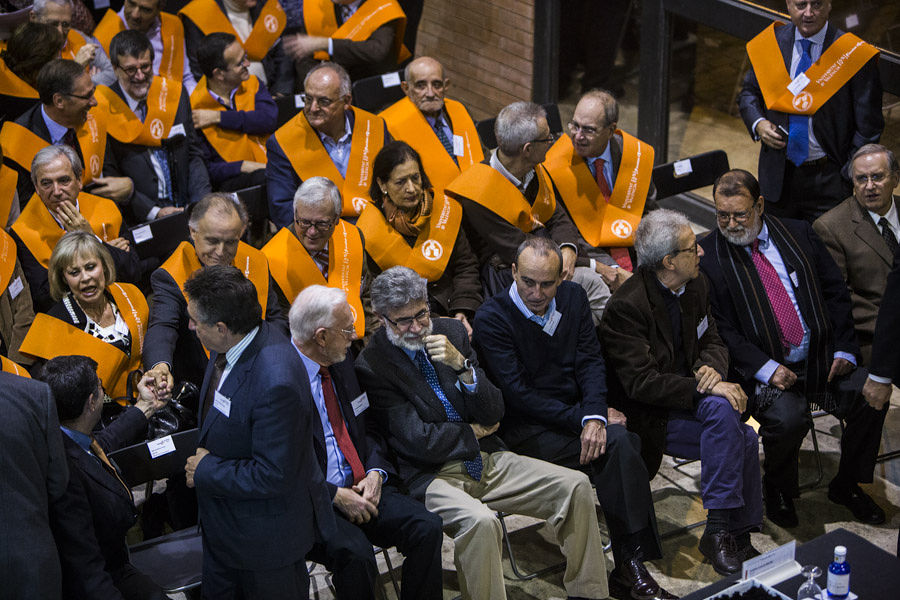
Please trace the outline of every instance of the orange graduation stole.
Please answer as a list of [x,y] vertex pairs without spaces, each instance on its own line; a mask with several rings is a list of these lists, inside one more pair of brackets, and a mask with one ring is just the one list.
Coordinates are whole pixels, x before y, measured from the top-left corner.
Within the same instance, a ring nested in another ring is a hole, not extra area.
[[[286,15],[278,0],[267,0],[258,16],[248,37],[242,44],[250,60],[256,62],[261,61],[272,47],[278,40],[286,25]],[[215,0],[193,0],[177,13],[186,16],[206,35],[216,32],[231,33],[239,42],[241,38],[234,29],[226,14]]]
[[409,143],[420,155],[426,172],[434,187],[442,189],[464,170],[482,161],[484,157],[479,138],[474,123],[463,105],[453,100],[445,99],[444,104],[454,135],[461,137],[463,154],[457,157],[458,167],[437,137],[432,127],[407,96],[380,113],[394,138]]
[[[164,76],[177,81],[182,81],[184,66],[184,33],[182,21],[175,15],[160,11],[161,35],[163,50],[158,73],[156,75]],[[114,36],[127,28],[126,24],[117,13],[110,9],[92,32],[108,54],[111,41]]]
[[[248,160],[265,164],[267,161],[265,143],[267,136],[253,135],[234,130],[225,129],[218,126],[209,126],[200,130],[220,156],[226,161],[231,162]],[[251,74],[247,81],[242,82],[234,98],[234,109],[241,111],[255,111],[255,97],[259,87],[259,79]],[[223,111],[227,109],[210,94],[207,85],[207,80],[204,75],[198,83],[190,97],[191,110],[204,109]],[[269,0],[274,3],[278,0]]]
[[851,33],[845,33],[835,40],[809,68],[805,73],[809,83],[795,94],[787,88],[792,82],[775,35],[775,28],[784,23],[773,23],[746,44],[748,56],[753,67],[767,108],[790,114],[810,116],[823,105],[873,57],[880,53],[877,49]]
[[615,133],[622,138],[623,146],[622,158],[609,202],[604,200],[599,187],[586,162],[574,152],[569,136],[562,136],[548,152],[544,164],[559,192],[566,208],[584,239],[594,247],[633,246],[633,234],[642,216],[651,180],[654,156],[654,149],[649,145],[618,129]]
[[0,228],[0,294],[6,291],[10,284],[12,275],[15,269],[15,265],[17,258],[17,249],[14,240],[4,229]]
[[371,204],[365,207],[356,225],[363,232],[367,252],[383,270],[399,265],[410,268],[430,282],[437,281],[443,275],[456,242],[462,218],[462,207],[454,200],[436,189],[434,196],[431,216],[426,227],[422,227],[413,246],[409,245],[404,237],[392,227],[378,208]]
[[452,196],[457,196],[469,199],[487,208],[512,225],[527,233],[544,226],[554,213],[556,206],[555,196],[550,178],[543,166],[539,165],[534,169],[539,182],[539,190],[533,205],[529,204],[520,190],[515,187],[508,179],[489,165],[482,163],[478,163],[460,174],[445,190]]
[[37,101],[39,96],[36,90],[30,85],[16,75],[13,71],[9,69],[4,60],[0,59],[0,94],[8,96],[23,98],[32,98]]
[[27,370],[12,360],[4,356],[0,356],[0,369],[1,371],[27,378],[31,378]]
[[[303,13],[306,30],[309,35],[356,41],[366,41],[376,29],[391,21],[398,20],[393,47],[393,55],[398,64],[413,56],[403,43],[407,19],[405,14],[396,0],[364,0],[355,13],[342,25],[338,27],[334,11],[334,3],[330,0],[306,0],[303,4]],[[328,60],[329,56],[326,51],[317,51],[314,55],[315,60]]]
[[[34,194],[24,208],[12,228],[35,258],[44,268],[48,268],[52,251],[66,231],[59,225],[38,196]],[[79,212],[88,220],[95,235],[105,242],[117,238],[122,224],[122,216],[115,203],[107,199],[83,192],[78,195]]]
[[15,197],[18,174],[15,170],[4,165],[0,165],[0,229],[8,223],[10,214]]
[[357,335],[362,338],[365,333],[365,317],[360,296],[360,288],[364,256],[362,240],[358,228],[344,220],[340,220],[328,242],[329,259],[327,280],[322,274],[318,265],[289,228],[282,228],[262,249],[268,260],[271,275],[289,301],[293,301],[302,290],[311,285],[323,285],[344,290],[353,313]]
[[354,121],[350,154],[346,178],[342,177],[322,143],[317,133],[308,122],[305,113],[301,112],[276,131],[274,135],[300,179],[304,181],[315,176],[324,176],[341,188],[343,201],[342,216],[357,216],[369,201],[369,189],[371,181],[371,166],[375,156],[384,144],[384,122],[380,117],[353,106]]
[[75,57],[82,46],[84,46],[87,42],[86,38],[81,33],[74,29],[70,29],[67,36],[66,43],[61,52],[61,58],[72,60],[75,60]]
[[167,138],[174,123],[182,90],[181,80],[175,81],[161,76],[153,77],[146,100],[147,113],[143,123],[123,99],[110,88],[103,86],[97,86],[96,95],[108,113],[108,133],[120,142],[145,146],[159,147],[163,139]]

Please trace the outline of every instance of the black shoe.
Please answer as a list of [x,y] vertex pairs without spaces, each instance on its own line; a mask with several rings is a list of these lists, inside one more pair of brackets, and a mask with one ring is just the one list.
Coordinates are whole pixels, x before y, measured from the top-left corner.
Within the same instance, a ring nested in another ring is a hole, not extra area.
[[699,543],[699,549],[702,555],[708,559],[717,573],[727,576],[740,572],[742,561],[734,538],[728,531],[719,531],[712,533],[704,532]]
[[617,566],[611,574],[609,580],[612,593],[619,598],[630,598],[634,600],[678,600],[678,597],[668,592],[657,583],[641,561],[636,559],[625,561],[622,567]]
[[861,522],[868,524],[875,525],[881,524],[885,522],[885,513],[858,485],[854,484],[850,487],[829,485],[828,499],[834,503],[843,505],[850,509],[856,519]]
[[766,494],[765,499],[766,515],[770,521],[783,528],[790,528],[798,526],[799,522],[792,498],[784,492],[779,490],[769,490]]
[[761,553],[751,544],[750,544],[738,549],[738,554],[741,562],[746,561],[761,555]]

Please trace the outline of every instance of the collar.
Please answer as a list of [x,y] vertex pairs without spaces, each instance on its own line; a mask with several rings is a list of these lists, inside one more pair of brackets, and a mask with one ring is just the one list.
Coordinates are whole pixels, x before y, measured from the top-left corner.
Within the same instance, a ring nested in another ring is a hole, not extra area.
[[491,155],[490,162],[490,166],[496,170],[520,190],[528,186],[535,173],[533,169],[531,170],[525,175],[524,180],[520,180],[508,171],[499,159],[498,156],[498,149],[494,149]]
[[437,117],[433,117],[422,114],[433,130],[439,126],[447,125],[449,128],[449,122],[445,115],[443,106],[441,111]]
[[[131,110],[137,117],[137,109],[141,101],[134,98],[130,96],[119,83],[119,88],[122,92],[123,97]],[[146,102],[146,99],[143,100]]]
[[229,349],[226,353],[226,362],[228,366],[233,367],[237,362],[244,351],[250,344],[258,333],[261,326],[257,325],[236,344]]
[[556,301],[554,297],[549,304],[543,316],[539,316],[533,312],[525,305],[517,291],[517,283],[514,281],[510,287],[508,293],[513,303],[526,318],[537,323],[543,327],[550,315],[554,313],[556,309]]
[[86,452],[90,453],[91,437],[83,433],[64,426],[60,425],[60,429],[81,448]]
[[207,85],[207,90],[210,95],[219,103],[227,108],[231,109],[234,105],[234,98],[240,86],[234,88],[231,92],[228,100],[224,99],[216,93]]
[[826,34],[829,26],[827,22],[826,23],[819,32],[807,38],[803,36],[795,26],[794,31],[794,43],[796,47],[798,41],[806,39],[819,47],[823,47]]
[[760,243],[759,244],[761,250],[767,248],[769,243],[769,235],[767,225],[764,220],[761,229],[756,239],[758,239]]
[[611,156],[611,144],[612,143],[608,142],[604,150],[600,155],[592,157],[585,159],[585,162],[589,164],[593,168],[594,163],[599,159],[603,159],[606,164],[611,164],[612,157]]
[[292,338],[291,343],[302,360],[307,373],[307,378],[311,384],[311,388],[315,389],[314,385],[319,376],[319,372],[322,366],[304,354],[296,345]]
[[660,289],[665,292],[675,297],[680,297],[685,293],[687,283],[684,284],[677,289],[676,290],[672,290],[661,281],[655,273],[654,278]]
[[896,202],[896,199],[892,197],[891,205],[888,211],[883,215],[879,215],[873,211],[867,210],[868,213],[876,225],[877,225],[881,218],[886,218],[890,224],[896,223],[898,218]]
[[349,113],[345,113],[345,126],[344,133],[338,140],[334,140],[329,136],[321,132],[317,131],[316,132],[318,136],[323,143],[327,140],[331,141],[334,144],[343,144],[347,142],[352,134],[352,130],[350,122]]
[[64,136],[68,130],[68,128],[56,122],[46,113],[45,106],[41,103],[41,113],[50,134],[52,143],[58,143]]

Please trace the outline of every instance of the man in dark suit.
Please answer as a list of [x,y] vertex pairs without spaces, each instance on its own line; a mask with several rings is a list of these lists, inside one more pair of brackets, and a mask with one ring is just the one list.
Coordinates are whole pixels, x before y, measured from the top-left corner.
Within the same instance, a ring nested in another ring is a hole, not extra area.
[[655,476],[664,453],[701,460],[701,497],[707,512],[706,527],[698,548],[720,574],[735,574],[745,559],[758,554],[750,543],[750,532],[762,528],[762,512],[757,433],[740,420],[748,399],[740,385],[723,380],[728,374],[728,350],[719,337],[709,306],[708,285],[704,277],[699,277],[699,260],[702,253],[687,217],[676,211],[662,209],[644,216],[634,236],[639,267],[610,300],[601,323],[601,336],[611,368],[611,396],[621,401],[629,429],[640,435],[642,452],[651,477]]
[[623,413],[607,405],[606,369],[585,292],[578,286],[563,280],[561,251],[551,239],[531,236],[518,247],[512,270],[513,284],[484,303],[475,316],[473,342],[492,380],[500,385],[507,410],[499,433],[513,451],[586,473],[592,478],[609,530],[616,567],[610,580],[633,597],[673,598],[651,576],[643,562],[662,557],[647,469],[640,455],[640,440],[636,434],[626,430]]
[[383,438],[366,418],[369,400],[359,387],[348,348],[356,336],[354,317],[343,290],[315,284],[303,290],[294,301],[290,313],[292,342],[304,364],[318,418],[313,426],[314,446],[335,509],[337,534],[330,539],[318,541],[307,558],[321,563],[331,570],[338,598],[355,599],[374,598],[377,570],[372,544],[384,547],[396,546],[405,557],[402,573],[401,599],[441,599],[441,560],[442,524],[440,517],[427,511],[421,503],[401,493],[396,486],[401,482],[386,458]]
[[106,393],[96,371],[97,362],[85,356],[61,356],[50,360],[41,368],[40,379],[49,385],[56,401],[70,475],[67,493],[53,505],[53,527],[62,566],[64,597],[72,599],[101,597],[110,599],[163,600],[167,597],[156,583],[129,563],[126,534],[136,521],[137,516],[131,492],[105,454],[142,440],[147,431],[148,419],[167,402],[157,398],[153,376],[145,375],[138,384],[139,398],[135,405],[127,408],[118,418],[94,436],[93,432],[100,419]]
[[59,559],[51,530],[49,505],[64,495],[69,475],[55,405],[47,385],[4,372],[0,375],[0,419],[3,423],[3,434],[0,438],[0,451],[8,460],[3,460],[0,478],[0,537],[3,541],[0,547],[0,597],[4,600],[17,600],[21,598],[43,598],[54,600],[61,598],[61,576]]
[[199,269],[185,284],[191,327],[212,354],[201,389],[201,422],[197,452],[186,463],[187,485],[196,487],[203,535],[203,598],[257,598],[302,599],[308,598],[308,574],[304,558],[316,540],[334,536],[335,524],[324,481],[313,450],[314,413],[302,364],[286,337],[261,318],[261,309],[253,283],[233,266],[216,265]]
[[107,91],[106,98],[114,101],[119,118],[111,118],[109,123],[110,147],[113,157],[108,169],[111,174],[129,174],[134,182],[134,192],[129,201],[128,220],[135,225],[182,211],[187,205],[198,201],[211,190],[200,141],[192,121],[189,97],[178,82],[161,78],[155,87],[152,68],[154,49],[145,35],[137,30],[126,30],[116,34],[110,45],[110,56],[118,81],[109,88],[120,101],[116,103]]
[[442,318],[431,321],[426,280],[407,267],[397,266],[386,270],[372,282],[372,303],[383,324],[360,355],[356,367],[362,385],[370,394],[374,415],[398,461],[399,475],[414,498],[423,499],[427,508],[442,517],[446,533],[454,538],[455,560],[463,599],[506,599],[501,561],[501,527],[494,511],[499,510],[547,519],[568,561],[563,583],[570,598],[605,598],[608,594],[605,563],[589,481],[582,473],[509,452],[495,433],[503,413],[502,396],[478,366],[463,325],[455,319]]
[[865,371],[854,371],[859,351],[853,326],[850,297],[840,272],[821,240],[806,222],[763,215],[764,203],[757,180],[745,170],[731,170],[718,178],[713,188],[719,229],[702,241],[701,267],[710,282],[712,311],[731,358],[730,379],[743,385],[750,398],[748,409],[759,424],[765,455],[763,480],[767,517],[781,527],[796,527],[798,520],[792,499],[798,496],[798,460],[801,443],[810,426],[809,407],[811,403],[835,415],[845,423],[839,469],[829,486],[829,500],[849,507],[857,519],[874,525],[885,521],[884,512],[857,484],[871,482],[885,414],[870,407],[858,395]]
[[893,192],[900,183],[900,167],[892,151],[878,144],[867,144],[856,151],[851,162],[851,176],[854,194],[813,222],[813,228],[822,239],[838,266],[850,290],[854,323],[860,346],[863,364],[868,365],[871,359],[871,345],[875,330],[875,324],[885,285],[900,235],[900,222]]
[[[868,45],[851,50],[861,62],[837,65],[847,60],[841,56],[859,39],[827,23],[832,1],[785,0],[792,25],[768,28],[747,45],[751,65],[737,99],[742,118],[753,139],[762,141],[758,169],[762,194],[769,202],[769,213],[780,217],[805,218],[810,222],[849,196],[848,163],[853,153],[864,144],[877,142],[884,127],[881,105],[882,91],[874,48]],[[840,89],[820,89],[818,79],[829,66],[835,66],[835,84],[847,77]],[[809,76],[805,73],[814,62],[820,69],[809,70]],[[836,42],[839,52],[828,52]]]

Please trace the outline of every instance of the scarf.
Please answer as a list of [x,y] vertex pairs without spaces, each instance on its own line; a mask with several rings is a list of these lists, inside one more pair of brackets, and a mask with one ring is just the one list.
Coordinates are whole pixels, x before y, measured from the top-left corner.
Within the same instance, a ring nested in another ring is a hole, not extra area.
[[411,213],[408,209],[402,208],[394,204],[387,195],[383,199],[383,211],[386,219],[391,226],[400,234],[406,236],[418,236],[421,227],[427,224],[432,212],[433,198],[431,190],[427,190],[423,192],[423,199]]

